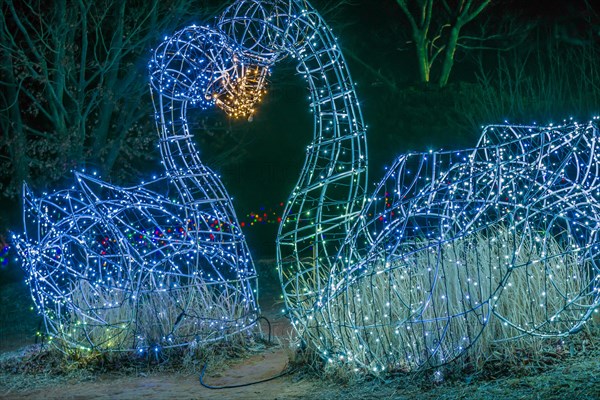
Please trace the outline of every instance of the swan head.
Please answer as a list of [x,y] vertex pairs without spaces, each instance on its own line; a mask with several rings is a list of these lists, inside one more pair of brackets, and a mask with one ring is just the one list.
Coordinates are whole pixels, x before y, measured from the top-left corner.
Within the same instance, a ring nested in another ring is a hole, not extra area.
[[308,10],[304,3],[287,0],[237,0],[222,13],[217,26],[245,50],[246,55],[260,62],[274,63],[275,61],[284,57],[295,47],[304,46],[310,24],[315,22],[315,15],[314,10]]
[[157,47],[149,64],[150,81],[153,89],[163,96],[173,101],[182,101],[205,109],[216,105],[232,117],[249,117],[254,113],[256,105],[265,94],[270,72],[270,63],[261,63],[247,56],[237,44],[228,36],[216,29],[202,26],[189,26],[168,37]]

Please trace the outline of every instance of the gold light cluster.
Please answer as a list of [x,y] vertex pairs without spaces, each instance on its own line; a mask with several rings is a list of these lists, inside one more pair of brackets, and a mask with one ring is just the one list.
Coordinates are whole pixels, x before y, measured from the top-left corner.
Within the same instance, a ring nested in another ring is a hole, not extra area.
[[269,68],[261,66],[247,66],[241,65],[239,73],[235,74],[235,78],[227,81],[224,86],[225,90],[220,93],[214,95],[216,105],[223,110],[230,116],[234,118],[247,118],[251,120],[254,113],[256,104],[260,102],[262,98],[266,93],[266,88],[268,84],[267,78],[270,74]]

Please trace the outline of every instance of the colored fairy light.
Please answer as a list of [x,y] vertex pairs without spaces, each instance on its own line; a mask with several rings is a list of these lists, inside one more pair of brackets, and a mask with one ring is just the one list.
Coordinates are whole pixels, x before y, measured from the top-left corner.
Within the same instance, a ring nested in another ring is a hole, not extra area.
[[[231,92],[230,81],[245,78],[235,75],[240,71],[253,71],[253,78],[264,75],[264,69],[242,68],[233,42],[217,30],[205,27],[188,27],[167,38],[156,49],[149,64],[150,79],[161,154],[166,174],[141,185],[125,188],[112,185],[93,176],[77,173],[75,184],[71,189],[58,191],[36,198],[25,186],[24,193],[26,232],[24,238],[15,238],[16,247],[24,261],[29,286],[38,311],[43,315],[47,334],[59,347],[106,351],[134,350],[141,353],[190,344],[204,344],[252,328],[259,314],[256,271],[229,196],[218,176],[200,161],[188,127],[186,113],[188,106],[204,108],[214,106],[219,98]],[[243,92],[255,90],[234,83],[233,87],[245,100],[243,108],[235,112],[245,116],[254,97]]]
[[[216,105],[233,118],[251,117],[257,105],[266,92],[270,71],[267,64],[257,64],[243,54],[233,41],[220,32],[203,27],[190,26],[169,37],[155,50],[155,56],[150,64],[152,85],[165,99],[191,101],[194,105],[204,108]],[[214,44],[221,47],[227,51],[209,51]]]
[[251,118],[255,111],[255,108],[262,98],[266,93],[267,81],[270,72],[267,67],[256,66],[242,67],[242,71],[237,78],[228,81],[225,94],[219,96],[215,96],[215,104],[233,118]]

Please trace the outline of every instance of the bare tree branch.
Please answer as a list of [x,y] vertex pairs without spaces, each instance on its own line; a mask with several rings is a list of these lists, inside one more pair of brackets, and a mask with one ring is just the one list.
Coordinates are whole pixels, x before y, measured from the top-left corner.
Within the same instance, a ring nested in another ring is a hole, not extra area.
[[[417,63],[421,81],[425,83],[430,82],[432,66],[441,60],[441,70],[438,82],[438,86],[446,86],[454,63],[455,53],[461,42],[461,31],[464,26],[479,16],[490,4],[492,0],[458,0],[454,2],[447,0],[396,0],[396,1],[409,23],[416,53]],[[417,12],[411,11],[416,8]]]
[[[0,98],[0,128],[3,132],[0,153],[9,157],[10,162],[1,161],[10,180],[11,193],[15,194],[23,180],[34,180],[33,184],[43,186],[69,173],[71,169],[81,164],[98,165],[104,174],[108,174],[118,162],[122,163],[121,171],[132,168],[135,157],[146,159],[150,148],[138,145],[150,146],[151,140],[137,141],[136,147],[126,148],[135,142],[130,136],[154,138],[154,126],[147,97],[146,61],[149,49],[159,41],[161,32],[170,31],[199,11],[208,13],[214,10],[205,6],[212,1],[215,7],[222,7],[224,3],[211,0],[136,1],[130,0],[57,0],[51,4],[43,0],[16,1],[6,0],[0,2],[0,84],[2,91]],[[6,177],[1,183],[6,187]]]

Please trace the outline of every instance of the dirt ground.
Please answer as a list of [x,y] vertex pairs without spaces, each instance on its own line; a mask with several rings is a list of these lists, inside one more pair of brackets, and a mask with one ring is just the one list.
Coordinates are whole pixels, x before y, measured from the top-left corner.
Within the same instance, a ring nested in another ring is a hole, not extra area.
[[[322,376],[304,369],[264,383],[232,389],[208,389],[200,385],[199,378],[200,365],[194,372],[188,369],[161,371],[143,369],[94,373],[70,373],[49,376],[46,372],[32,373],[4,367],[0,369],[0,398],[7,399],[269,399],[402,399],[410,400],[439,399],[600,399],[600,341],[590,343],[586,348],[578,348],[562,359],[544,366],[524,366],[511,374],[455,377],[436,383],[427,374],[397,377],[387,380],[364,379],[359,381],[342,379],[338,376]],[[277,286],[267,284],[262,286],[263,297],[269,299],[262,309],[273,325],[273,334],[278,338],[279,346],[264,346],[260,350],[228,362],[227,367],[208,369],[203,381],[210,386],[225,386],[257,381],[276,376],[286,369],[293,353],[285,343],[291,329],[287,319],[280,314],[281,305],[276,302]],[[18,360],[35,350],[35,331],[40,328],[39,319],[31,309],[31,302],[26,285],[18,282],[0,286],[0,367],[6,359]]]
[[[576,357],[540,374],[520,377],[509,377],[486,381],[457,381],[431,385],[404,379],[392,380],[388,382],[370,381],[359,383],[342,384],[330,379],[318,379],[314,376],[305,378],[294,374],[264,383],[241,388],[214,390],[204,388],[199,384],[198,375],[174,373],[140,373],[133,375],[106,374],[90,377],[83,381],[57,379],[26,390],[15,390],[0,384],[0,397],[7,399],[225,399],[402,399],[410,400],[427,399],[600,399],[600,360],[596,357]],[[274,349],[243,360],[221,373],[205,378],[205,383],[212,385],[228,385],[268,378],[277,374],[285,368],[287,353],[281,349]]]
[[[144,399],[211,399],[215,398],[234,399],[282,399],[305,398],[318,389],[318,382],[302,381],[293,383],[293,377],[287,377],[256,385],[233,389],[210,390],[201,386],[198,375],[171,373],[151,373],[147,374],[142,372],[135,375],[121,376],[113,374],[100,375],[84,382],[68,380],[47,384],[41,387],[24,390],[3,389],[0,396],[9,399]],[[232,385],[264,379],[278,374],[286,368],[287,356],[282,349],[266,351],[262,354],[244,360],[232,368],[216,375],[205,378],[205,383],[214,386]]]

